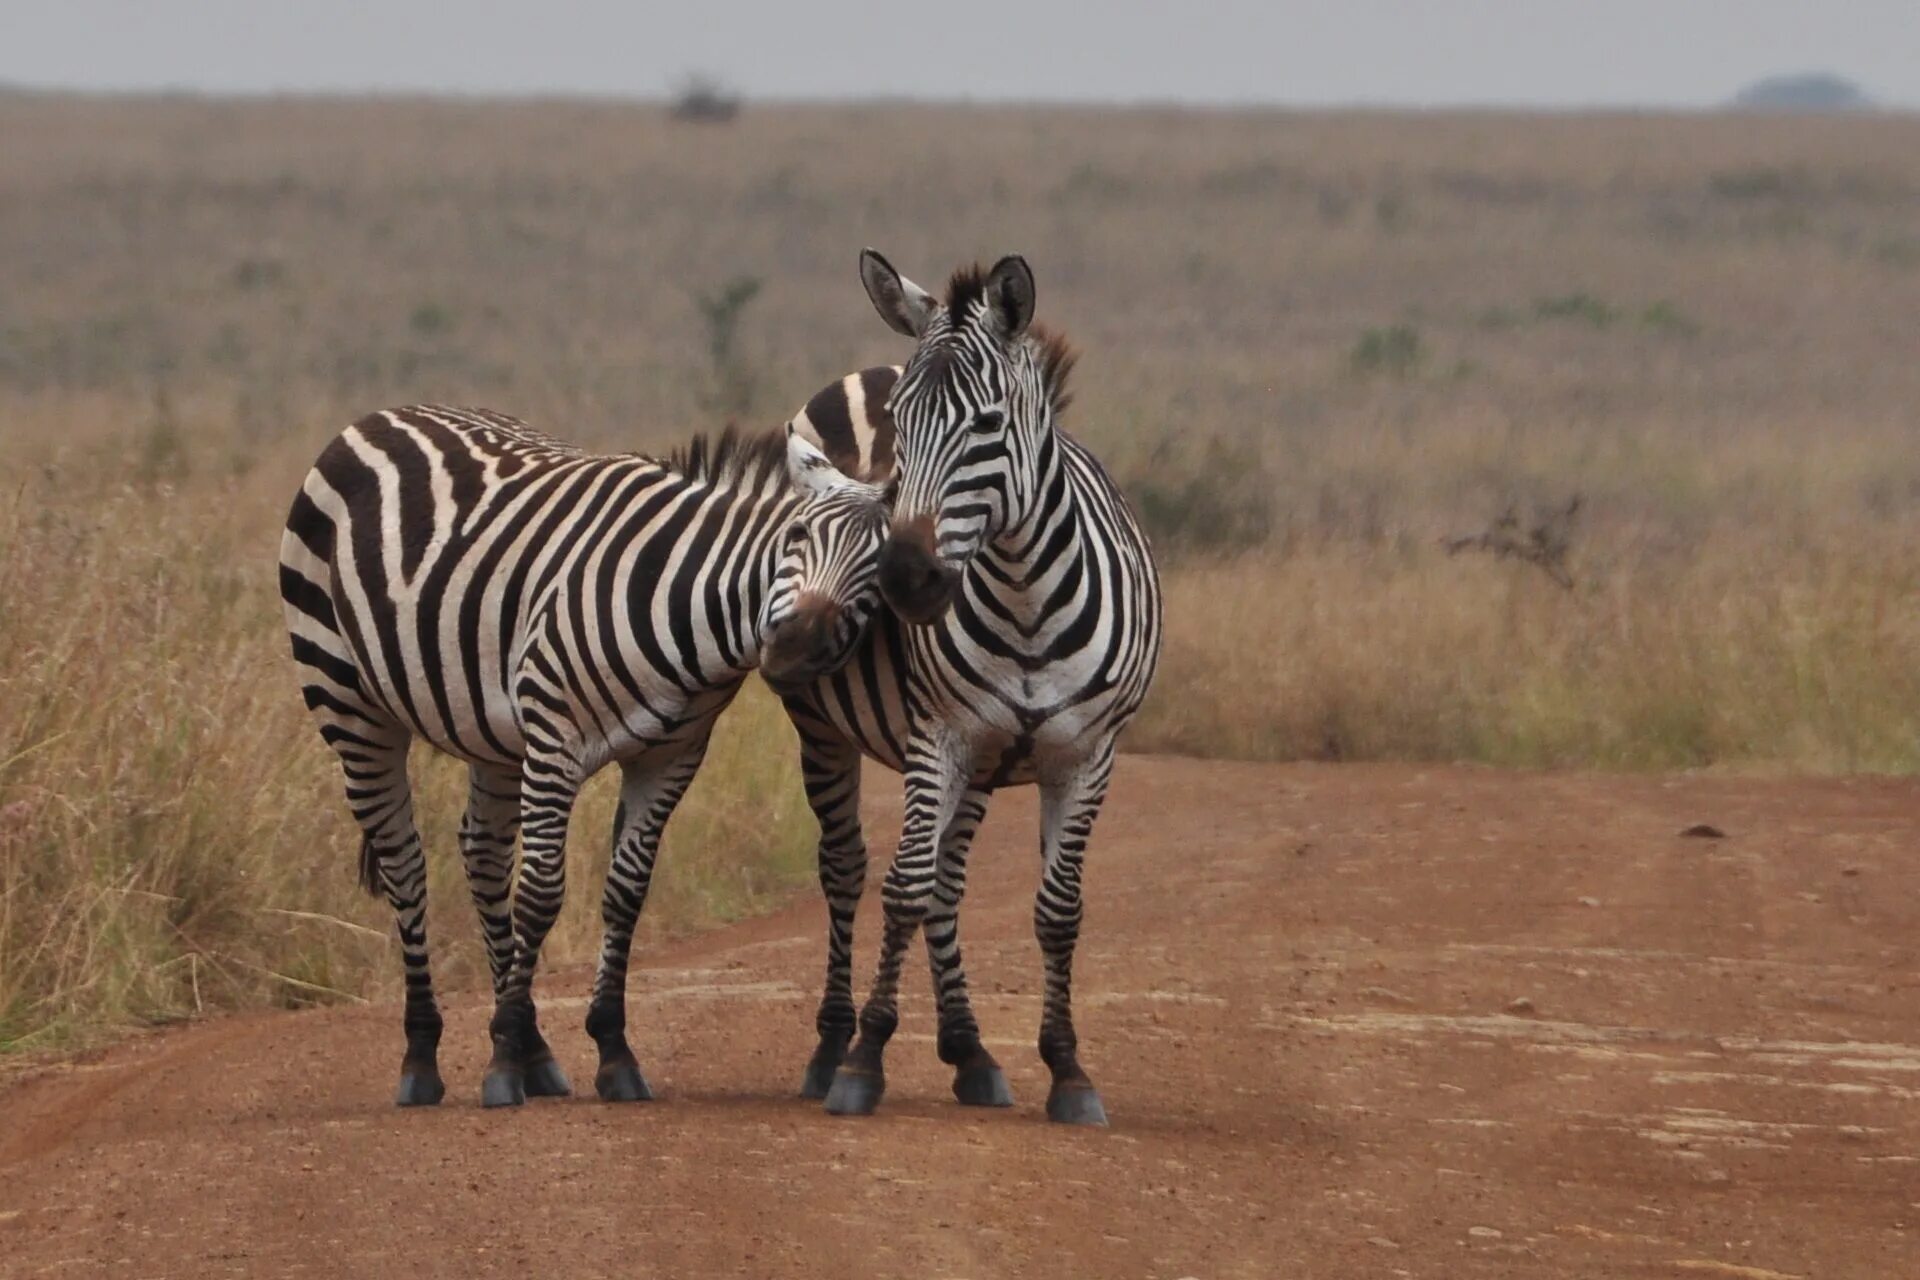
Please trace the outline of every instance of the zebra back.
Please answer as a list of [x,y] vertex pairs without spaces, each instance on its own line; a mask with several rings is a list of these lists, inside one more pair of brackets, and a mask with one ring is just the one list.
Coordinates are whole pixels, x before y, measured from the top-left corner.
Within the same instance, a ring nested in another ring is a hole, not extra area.
[[885,402],[900,374],[900,366],[875,366],[846,376],[819,390],[789,422],[789,426],[818,447],[844,474],[867,483],[885,485],[895,470],[894,424]]

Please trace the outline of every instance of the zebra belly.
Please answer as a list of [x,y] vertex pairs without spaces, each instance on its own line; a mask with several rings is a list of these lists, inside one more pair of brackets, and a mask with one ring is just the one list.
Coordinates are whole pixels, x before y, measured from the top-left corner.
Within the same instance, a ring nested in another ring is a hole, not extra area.
[[968,756],[975,784],[993,787],[1033,782],[1067,774],[1110,734],[1109,717],[1103,713],[1105,699],[1048,715],[1044,709],[1004,703],[947,710],[947,733]]
[[[1033,783],[1049,769],[1058,772],[1083,758],[1112,718],[1111,695],[1105,695],[1049,716],[1036,714],[1035,708],[989,698],[967,706],[940,705],[936,713],[946,724],[947,736],[965,753],[973,785],[992,788]],[[787,700],[788,712],[805,731],[835,737],[896,773],[905,772],[904,754],[913,730],[904,680],[881,653],[867,646],[844,674],[820,681],[811,689]],[[870,671],[877,678],[877,686],[862,678]]]

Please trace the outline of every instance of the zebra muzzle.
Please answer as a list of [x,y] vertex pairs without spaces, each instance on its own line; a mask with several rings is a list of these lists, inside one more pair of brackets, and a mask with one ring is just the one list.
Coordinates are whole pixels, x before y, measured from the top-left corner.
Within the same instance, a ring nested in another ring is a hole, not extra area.
[[804,606],[787,620],[770,630],[762,649],[761,672],[768,684],[783,694],[797,691],[834,668],[842,658],[836,636],[839,606],[831,601]]
[[913,623],[929,623],[938,618],[949,605],[959,576],[957,571],[944,564],[921,539],[896,529],[883,548],[879,570],[880,587],[887,604],[904,619]]

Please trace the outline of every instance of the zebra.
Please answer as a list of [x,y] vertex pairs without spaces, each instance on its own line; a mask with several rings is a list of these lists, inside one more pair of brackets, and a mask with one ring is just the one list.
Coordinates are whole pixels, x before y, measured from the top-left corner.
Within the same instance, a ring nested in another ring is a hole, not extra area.
[[[879,580],[886,604],[847,664],[784,700],[801,739],[804,785],[821,828],[819,876],[829,904],[827,981],[816,1021],[819,1040],[801,1089],[836,1114],[871,1114],[884,1092],[883,1050],[897,1023],[897,983],[904,954],[916,930],[924,926],[939,1008],[938,1055],[955,1069],[953,1093],[965,1105],[1011,1105],[1005,1075],[984,1046],[970,1004],[956,929],[969,845],[994,789],[1033,782],[1041,788],[1044,867],[1033,916],[1047,976],[1038,1048],[1053,1077],[1046,1113],[1057,1122],[1105,1124],[1105,1106],[1079,1062],[1070,1006],[1071,966],[1081,918],[1081,858],[1111,777],[1117,737],[1141,705],[1155,669],[1161,640],[1161,590],[1148,542],[1125,500],[1093,455],[1057,427],[1075,357],[1065,339],[1033,324],[1034,278],[1021,257],[955,272],[941,304],[869,249],[861,256],[861,279],[883,320],[919,344],[906,366],[869,369],[823,389],[789,425],[815,438],[840,467],[898,488]],[[856,1022],[851,987],[851,931],[868,864],[858,811],[863,754],[906,776],[904,832],[884,885],[885,929],[877,977]]]
[[[699,437],[667,459],[592,455],[495,411],[419,405],[372,413],[334,438],[307,475],[288,515],[280,550],[280,595],[306,702],[344,771],[348,804],[363,834],[359,873],[368,892],[384,892],[396,918],[404,965],[406,1046],[395,1102],[431,1106],[445,1094],[436,1059],[442,1024],[431,985],[425,917],[426,872],[405,763],[415,737],[469,764],[469,799],[458,837],[473,901],[482,922],[496,1002],[482,1103],[493,1107],[571,1091],[536,1023],[530,980],[564,892],[564,844],[571,807],[586,778],[613,762],[623,777],[602,911],[605,930],[586,1028],[600,1050],[595,1089],[607,1101],[647,1100],[652,1094],[625,1037],[625,980],[630,946],[665,824],[701,762],[714,723],[756,664],[775,691],[794,691],[846,659],[878,604],[877,567],[887,522],[880,489],[842,475],[800,432]],[[518,883],[512,882],[515,834],[524,836]]]

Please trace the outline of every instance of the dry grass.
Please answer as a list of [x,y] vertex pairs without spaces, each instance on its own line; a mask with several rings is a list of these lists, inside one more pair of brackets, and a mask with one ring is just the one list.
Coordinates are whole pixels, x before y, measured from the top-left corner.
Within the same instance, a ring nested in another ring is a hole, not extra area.
[[[836,373],[904,354],[858,295],[853,254],[869,242],[930,284],[957,260],[1020,248],[1037,265],[1043,315],[1087,348],[1072,422],[1126,477],[1171,564],[1168,661],[1133,745],[1230,755],[1459,758],[1528,765],[1913,770],[1920,731],[1915,535],[1920,533],[1920,122],[1909,118],[1553,118],[840,108],[749,111],[728,127],[678,127],[663,110],[595,104],[89,101],[0,95],[0,1039],[0,1046],[57,1044],[198,1009],[365,994],[393,982],[384,909],[352,892],[353,843],[331,766],[294,695],[270,584],[283,503],[327,433],[369,406],[426,397],[491,404],[594,445],[662,444],[728,405],[771,424]],[[649,921],[675,929],[754,908],[806,879],[811,836],[776,707],[760,696],[736,712],[673,833]],[[1531,565],[1441,551],[1502,512],[1554,508],[1582,495],[1564,591]],[[574,894],[556,953],[585,954],[611,801],[603,784],[581,813]],[[437,868],[436,945],[453,980],[477,982],[481,962],[453,858]],[[428,839],[448,853],[461,790],[457,767],[420,761]],[[701,307],[759,280],[719,361]]]
[[1784,565],[1754,559],[1757,548],[1730,537],[1696,558],[1629,561],[1590,575],[1570,593],[1531,567],[1452,559],[1422,546],[1396,554],[1336,546],[1288,556],[1258,552],[1175,575],[1168,604],[1186,623],[1171,629],[1161,688],[1180,692],[1151,703],[1135,739],[1172,751],[1264,758],[1468,759],[1506,765],[1672,769],[1719,763],[1821,772],[1910,771],[1920,764],[1920,574],[1907,541],[1830,547]]
[[[359,997],[397,984],[386,905],[359,894],[354,877],[356,838],[340,795],[339,775],[298,700],[278,618],[272,558],[263,540],[283,505],[270,486],[229,477],[173,484],[139,479],[134,468],[123,478],[32,475],[0,500],[0,895],[0,1050],[74,1044],[129,1024],[167,1021],[204,1010]],[[704,771],[670,828],[641,940],[762,909],[812,877],[812,826],[796,776],[793,739],[779,705],[755,684],[720,728]],[[458,763],[421,751],[414,765],[421,829],[438,857],[432,889],[438,974],[452,983],[485,984],[485,961],[453,846],[466,780]],[[598,778],[577,809],[573,892],[549,953],[555,961],[591,958],[598,944],[598,884],[604,874],[616,786]]]

